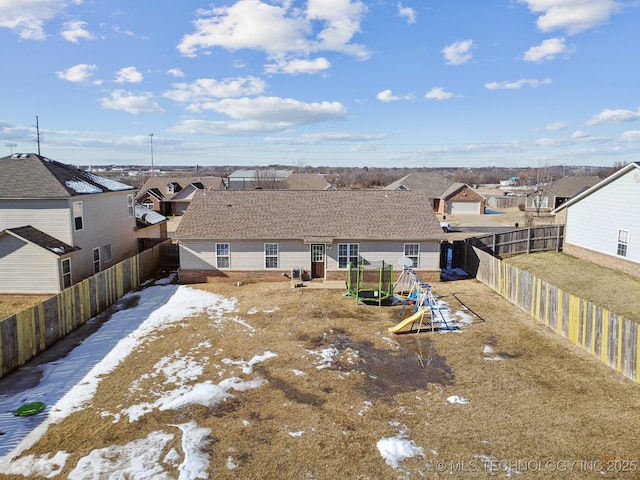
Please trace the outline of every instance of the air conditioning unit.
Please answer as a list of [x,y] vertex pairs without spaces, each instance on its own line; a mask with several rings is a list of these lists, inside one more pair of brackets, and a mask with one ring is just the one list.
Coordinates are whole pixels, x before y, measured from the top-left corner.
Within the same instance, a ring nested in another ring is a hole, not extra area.
[[302,280],[303,274],[303,269],[301,268],[295,268],[297,269],[292,269],[291,274],[291,279],[294,280]]

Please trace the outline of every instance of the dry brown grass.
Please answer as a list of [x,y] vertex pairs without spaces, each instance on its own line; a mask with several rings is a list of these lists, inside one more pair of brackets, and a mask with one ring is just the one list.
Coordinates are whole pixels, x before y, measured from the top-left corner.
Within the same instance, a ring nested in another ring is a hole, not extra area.
[[[102,381],[92,404],[53,426],[27,454],[43,455],[63,450],[72,454],[60,478],[66,478],[79,459],[97,448],[121,445],[159,430],[175,433],[175,441],[168,446],[181,451],[179,424],[191,421],[211,429],[207,450],[211,455],[208,478],[278,479],[317,478],[382,479],[426,476],[430,478],[488,478],[488,470],[468,471],[485,457],[497,461],[638,460],[640,419],[640,392],[637,386],[556,335],[475,280],[436,284],[432,289],[456,311],[465,307],[475,314],[474,322],[459,332],[389,335],[386,328],[397,322],[399,307],[364,307],[339,291],[290,289],[286,284],[258,284],[242,286],[199,285],[203,289],[239,299],[235,315],[252,326],[253,330],[233,320],[214,324],[206,313],[175,325],[141,346]],[[241,392],[216,407],[191,406],[177,411],[153,411],[135,422],[102,415],[106,412],[117,412],[167,388],[163,376],[149,378],[157,361],[176,352],[199,359],[206,367],[199,381],[218,381],[240,371],[220,362],[224,358],[247,360],[268,350],[279,355],[257,366],[250,378],[260,376],[269,382],[260,388]],[[397,470],[385,464],[375,445],[379,439],[401,434],[425,449],[425,456],[406,459]],[[332,367],[318,370],[318,357],[310,352],[333,346],[339,353]],[[602,478],[602,474],[575,469],[562,474],[561,478]],[[467,472],[451,474],[451,462],[466,462]],[[446,399],[453,394],[468,398],[469,404],[450,404]],[[486,360],[483,350],[488,344],[502,360]],[[140,379],[143,389],[132,394],[128,387]],[[230,471],[225,464],[230,454],[238,468]],[[606,476],[610,478],[634,478],[635,474]],[[519,478],[541,478],[523,471]],[[294,375],[293,369],[305,372],[304,376]],[[292,437],[288,432],[302,432],[302,436]],[[543,478],[559,478],[552,473]]]
[[594,264],[563,253],[549,252],[540,252],[504,259],[509,263],[536,276],[565,291],[609,310],[629,320],[640,322],[640,278]]
[[0,320],[27,309],[51,297],[51,295],[4,295],[0,295]]

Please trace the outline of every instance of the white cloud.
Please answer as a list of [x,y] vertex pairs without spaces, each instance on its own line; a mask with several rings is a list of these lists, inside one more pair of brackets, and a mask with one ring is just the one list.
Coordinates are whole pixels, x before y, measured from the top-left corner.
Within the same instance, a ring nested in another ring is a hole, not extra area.
[[544,127],[544,130],[551,131],[559,131],[567,129],[570,126],[565,122],[558,121],[560,122],[556,122],[548,124]]
[[130,92],[127,92],[123,90],[114,90],[109,97],[104,97],[100,99],[103,108],[127,112],[132,114],[149,113],[161,113],[164,111],[157,103],[152,100],[152,96],[149,92],[141,95],[135,95]]
[[143,79],[143,75],[139,72],[138,72],[134,66],[121,68],[116,74],[114,81],[116,83],[140,83]]
[[447,100],[456,97],[456,95],[450,92],[445,91],[444,87],[434,87],[425,94],[424,98],[432,100]]
[[330,69],[330,63],[325,57],[319,57],[312,60],[304,59],[298,59],[286,60],[282,58],[275,59],[274,63],[265,65],[265,72],[272,74],[284,73],[293,75],[300,74],[313,74]]
[[538,87],[542,85],[547,85],[553,82],[549,79],[540,80],[534,79],[521,79],[516,81],[510,82],[506,81],[502,82],[494,82],[486,83],[485,87],[490,90],[509,89],[517,90],[521,88],[526,85],[533,87]]
[[[272,5],[259,0],[238,0],[234,5],[197,11],[200,17],[193,22],[194,32],[183,36],[176,49],[185,56],[196,56],[199,51],[219,47],[231,50],[252,49],[266,52],[270,59],[285,55],[298,55],[305,56],[311,53],[325,50],[341,52],[361,58],[367,58],[370,54],[366,48],[358,44],[350,43],[352,38],[359,30],[361,20],[366,8],[362,2],[347,0],[309,0],[306,5],[306,10],[292,7],[292,3],[287,1],[277,5]],[[316,25],[322,25],[322,29],[316,33]]]
[[65,40],[75,43],[79,43],[79,39],[91,40],[96,38],[84,27],[88,24],[87,23],[79,20],[69,21],[63,24],[63,29],[61,32],[61,34]]
[[167,70],[167,72],[166,73],[174,77],[179,78],[183,78],[185,75],[183,71],[179,68],[174,68]]
[[409,7],[405,7],[400,3],[398,3],[398,11],[400,16],[406,18],[408,23],[412,24],[416,23],[416,14],[414,9]]
[[589,134],[583,131],[579,130],[576,130],[571,136],[572,139],[583,139],[588,138],[591,136]]
[[616,110],[606,109],[599,113],[594,115],[591,120],[587,121],[586,125],[592,126],[604,123],[620,123],[634,121],[640,119],[640,108],[636,111],[621,109]]
[[307,103],[287,98],[261,96],[256,98],[225,99],[218,102],[213,102],[207,105],[208,109],[225,114],[235,119],[242,120],[250,120],[285,124],[289,126],[310,124],[324,121],[341,119],[345,117],[347,112],[346,108],[339,102],[321,102]]
[[621,142],[630,143],[640,142],[640,131],[634,130],[636,131],[627,131],[622,134],[619,138],[620,143]]
[[8,28],[15,32],[23,39],[42,40],[47,36],[44,30],[44,24],[62,14],[68,5],[82,3],[82,0],[2,0],[0,3],[0,27]]
[[469,39],[470,40],[458,41],[444,47],[441,51],[448,65],[460,65],[469,61],[472,57],[471,51],[473,44],[473,40]]
[[182,103],[189,103],[188,109],[192,111],[199,111],[206,103],[219,99],[261,94],[265,91],[266,85],[262,79],[250,76],[244,77],[231,78],[220,81],[213,79],[198,79],[191,83],[177,83],[172,85],[173,89],[164,93],[163,97]]
[[60,79],[66,80],[70,82],[79,83],[87,81],[93,74],[96,69],[97,69],[96,65],[90,64],[79,64],[62,71],[55,72]]
[[557,56],[574,52],[575,48],[568,47],[564,38],[553,38],[544,40],[540,45],[532,47],[524,54],[524,60],[530,62],[539,63],[554,60]]
[[383,102],[387,103],[395,101],[398,101],[402,99],[401,97],[393,95],[392,91],[390,89],[386,89],[386,90],[379,92],[376,96],[377,99]]
[[615,0],[517,0],[521,3],[525,3],[533,14],[540,14],[536,22],[538,29],[544,32],[556,30],[563,30],[571,35],[589,29],[606,22],[610,16],[620,11],[623,5]]
[[275,144],[298,145],[313,145],[331,142],[361,142],[378,141],[387,138],[388,134],[359,134],[344,132],[322,132],[313,134],[305,134],[296,138],[284,137],[270,137],[265,139],[268,143]]

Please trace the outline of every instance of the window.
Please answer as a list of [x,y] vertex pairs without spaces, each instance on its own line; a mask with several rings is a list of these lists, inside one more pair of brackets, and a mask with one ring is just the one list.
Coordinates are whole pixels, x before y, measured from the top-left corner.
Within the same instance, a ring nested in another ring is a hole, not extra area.
[[83,230],[83,209],[82,202],[73,202],[73,208],[74,226],[74,230],[77,231]]
[[412,268],[419,268],[419,243],[408,243],[404,245],[404,257],[410,258],[413,261]]
[[128,194],[127,197],[128,216],[130,218],[135,216],[135,210],[134,195],[132,194]]
[[111,244],[107,244],[102,247],[102,254],[105,261],[108,262],[112,260],[112,248]]
[[230,243],[216,243],[216,264],[217,268],[230,268]]
[[628,256],[627,255],[627,251],[629,239],[629,231],[620,229],[618,232],[617,251],[617,255],[624,257]]
[[279,247],[278,243],[264,243],[265,263],[265,268],[269,269],[270,268],[278,268],[278,253]]
[[349,264],[358,265],[359,261],[359,244],[338,244],[338,268],[349,268]]
[[151,210],[154,210],[154,204],[152,200],[148,198],[143,201],[142,205],[147,208]]
[[70,259],[64,259],[61,263],[61,269],[63,284],[63,288],[68,288],[72,286],[71,267],[71,263]]
[[95,248],[92,250],[93,264],[94,274],[99,272],[101,271],[100,250],[99,248]]

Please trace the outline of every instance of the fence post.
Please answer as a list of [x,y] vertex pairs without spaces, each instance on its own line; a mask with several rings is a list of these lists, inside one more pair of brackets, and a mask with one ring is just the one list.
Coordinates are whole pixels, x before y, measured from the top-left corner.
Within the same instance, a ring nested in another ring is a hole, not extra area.
[[531,249],[531,248],[532,238],[531,240],[532,232],[531,227],[528,227],[527,230],[527,254],[529,254]]

